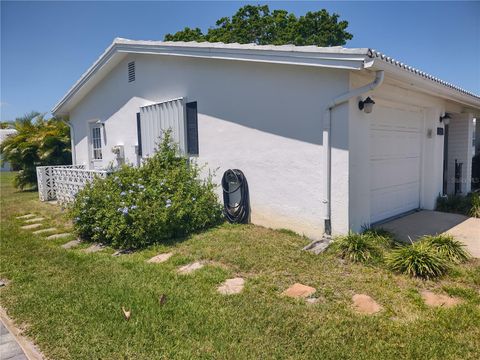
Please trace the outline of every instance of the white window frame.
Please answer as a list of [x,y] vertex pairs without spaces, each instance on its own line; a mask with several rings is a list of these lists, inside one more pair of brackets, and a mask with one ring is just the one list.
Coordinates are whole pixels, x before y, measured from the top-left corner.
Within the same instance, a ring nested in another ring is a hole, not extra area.
[[[103,132],[103,124],[98,121],[90,121],[88,128],[88,142],[90,162],[95,165],[99,165],[99,163],[102,163],[104,155],[103,140],[104,139]],[[100,138],[95,140],[93,134],[94,129],[99,129],[99,134]],[[101,158],[95,158],[95,150],[100,150]],[[94,147],[94,141],[99,139],[100,147]]]

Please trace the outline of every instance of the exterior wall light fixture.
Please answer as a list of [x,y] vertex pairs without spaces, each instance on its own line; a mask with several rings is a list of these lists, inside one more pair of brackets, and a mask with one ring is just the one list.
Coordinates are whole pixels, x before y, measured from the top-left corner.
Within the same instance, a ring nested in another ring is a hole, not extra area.
[[372,112],[373,108],[373,105],[376,103],[369,97],[368,97],[364,100],[359,101],[358,105],[359,109],[364,111],[364,112],[368,114]]
[[439,121],[445,125],[449,125],[450,124],[451,116],[449,113],[445,113],[444,115],[440,117]]

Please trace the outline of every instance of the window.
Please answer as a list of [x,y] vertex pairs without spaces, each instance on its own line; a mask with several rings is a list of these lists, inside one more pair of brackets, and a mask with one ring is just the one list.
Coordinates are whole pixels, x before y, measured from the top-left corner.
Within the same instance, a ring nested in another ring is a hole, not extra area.
[[101,160],[102,158],[102,148],[101,131],[101,127],[99,126],[94,126],[96,127],[92,127],[92,151],[93,159],[96,160]]
[[135,81],[135,61],[134,63],[133,61],[128,63],[128,82],[132,82]]
[[187,150],[188,154],[193,155],[198,155],[199,153],[198,125],[197,106],[197,102],[190,102],[186,104],[187,140]]

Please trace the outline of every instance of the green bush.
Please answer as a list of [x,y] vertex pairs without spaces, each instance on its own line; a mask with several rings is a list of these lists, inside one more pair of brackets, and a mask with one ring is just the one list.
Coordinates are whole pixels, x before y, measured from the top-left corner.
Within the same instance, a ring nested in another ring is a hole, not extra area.
[[434,278],[443,275],[448,271],[449,267],[448,260],[444,257],[433,247],[427,241],[418,241],[410,245],[404,245],[393,251],[387,256],[387,266],[393,271],[405,274],[413,277],[417,277],[427,279]]
[[366,263],[381,257],[382,250],[381,252],[380,246],[383,241],[383,239],[375,235],[367,234],[349,233],[349,235],[337,237],[333,242],[331,246],[334,252],[336,252],[342,258],[355,262]]
[[471,207],[469,212],[469,216],[473,217],[480,218],[480,193],[476,192],[474,192],[470,195],[471,197]]
[[177,147],[171,142],[171,136],[167,132],[155,155],[150,158],[140,167],[124,166],[104,179],[96,179],[77,194],[71,212],[77,233],[84,239],[105,243],[117,248],[134,249],[180,237],[211,227],[221,221],[221,207],[216,196],[211,178],[201,180],[199,174],[201,169],[194,163],[189,163],[187,158],[178,155]]
[[471,200],[469,196],[455,195],[451,194],[446,196],[439,196],[437,199],[436,210],[443,212],[456,213],[466,215],[469,213],[471,206]]
[[467,260],[470,258],[470,255],[466,249],[464,244],[454,239],[453,236],[446,234],[440,234],[442,235],[431,236],[427,236],[423,237],[420,241],[425,243],[437,251],[439,255],[440,255],[450,262],[458,264]]

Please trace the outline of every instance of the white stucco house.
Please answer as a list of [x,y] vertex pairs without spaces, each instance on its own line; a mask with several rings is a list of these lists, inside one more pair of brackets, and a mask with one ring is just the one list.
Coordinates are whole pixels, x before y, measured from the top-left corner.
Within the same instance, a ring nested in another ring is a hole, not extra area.
[[152,153],[162,129],[171,128],[182,151],[212,169],[217,169],[217,184],[226,169],[241,168],[249,182],[252,222],[274,228],[287,228],[314,238],[320,238],[324,233],[343,234],[418,209],[434,209],[437,197],[443,193],[469,192],[470,186],[474,118],[480,114],[480,97],[368,48],[266,46],[214,43],[139,41],[117,38],[54,107],[53,115],[70,115],[74,164],[99,169],[124,162],[138,165]]

